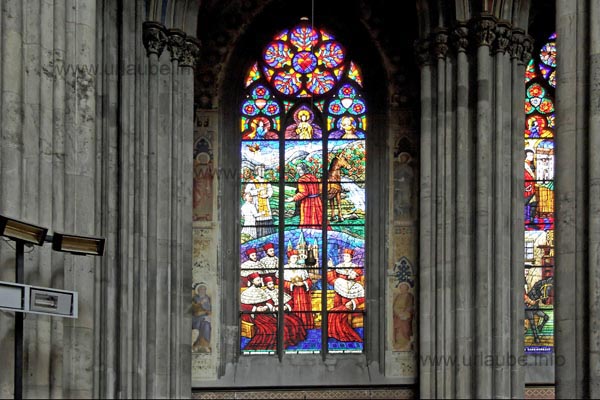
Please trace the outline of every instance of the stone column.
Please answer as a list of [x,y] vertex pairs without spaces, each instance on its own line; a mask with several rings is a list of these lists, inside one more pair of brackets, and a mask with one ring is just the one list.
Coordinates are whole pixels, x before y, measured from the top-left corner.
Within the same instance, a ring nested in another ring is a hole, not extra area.
[[[453,142],[452,131],[453,110],[451,105],[454,85],[454,78],[451,67],[453,60],[448,55],[449,46],[447,29],[440,28],[432,34],[436,71],[436,79],[434,92],[435,106],[436,111],[431,115],[435,117],[435,131],[432,143],[433,158],[432,169],[433,187],[432,194],[434,201],[435,212],[432,216],[436,232],[435,249],[436,258],[435,279],[438,288],[444,288],[441,300],[435,307],[435,321],[444,321],[446,315],[454,313],[452,299],[454,292],[454,285],[451,281],[455,264],[452,259],[453,245],[453,211],[451,202],[447,201],[452,190],[452,183],[453,154],[447,153],[447,146]],[[450,357],[454,354],[453,344],[454,340],[454,319],[446,319],[446,323],[438,325],[436,339],[436,349],[442,349],[442,353]],[[436,387],[437,392],[441,394],[445,390],[453,391],[454,382],[450,373],[438,365],[435,370],[439,377]]]
[[[96,175],[96,98],[95,94],[96,76],[92,69],[96,62],[96,2],[84,3],[71,0],[56,0],[51,2],[27,1],[3,1],[0,19],[2,47],[0,71],[1,88],[0,197],[0,213],[49,228],[50,233],[63,232],[85,235],[101,235],[97,222]],[[24,397],[92,397],[94,332],[94,273],[96,260],[91,257],[78,257],[55,252],[47,245],[29,249],[25,261],[25,284],[74,290],[79,293],[79,318],[75,320],[44,316],[28,315],[25,319],[24,368]],[[0,318],[0,350],[4,362],[0,376],[0,397],[13,397],[13,316],[4,314]],[[3,239],[0,243],[0,280],[14,280],[14,249]]]
[[600,146],[600,30],[598,23],[600,16],[600,3],[596,0],[585,2],[573,2],[562,0],[557,2],[557,43],[556,142],[556,263],[555,334],[557,366],[556,371],[556,398],[600,398],[600,271],[600,157],[597,150]]
[[[24,147],[22,121],[23,107],[22,72],[25,67],[22,63],[23,41],[23,23],[22,8],[19,1],[7,1],[2,4],[1,17],[2,39],[1,54],[1,111],[0,116],[1,120],[0,165],[0,183],[3,187],[0,191],[0,213],[16,218],[22,218],[22,173]],[[0,375],[0,397],[7,398],[13,397],[14,345],[14,315],[9,313],[0,313],[0,352],[4,355],[3,370],[7,372]],[[15,253],[14,244],[6,242],[1,238],[0,243],[0,279],[6,281],[15,281]],[[25,263],[29,270],[29,256]],[[28,381],[24,376],[24,387]],[[23,394],[26,395],[28,391],[24,388]]]
[[[523,352],[524,346],[523,321],[524,317],[523,300],[523,295],[520,289],[523,282],[523,276],[520,271],[523,265],[524,256],[523,251],[524,220],[523,215],[523,156],[524,107],[523,109],[524,89],[523,79],[524,73],[524,67],[531,56],[532,39],[525,35],[524,31],[518,28],[513,28],[509,48],[510,58],[511,94],[507,108],[510,112],[510,131],[512,135],[510,151],[511,159],[509,168],[512,172],[509,185],[511,194],[511,207],[513,211],[512,218],[509,223],[509,237],[512,242],[511,246],[513,250],[510,254],[509,264],[514,268],[510,281],[510,287],[519,289],[514,291],[511,296],[510,321],[510,336],[512,340],[510,346],[510,354],[519,355]],[[510,381],[512,393],[523,395],[525,376],[523,368],[512,368]]]
[[[493,117],[492,108],[492,87],[493,71],[491,65],[490,48],[495,37],[495,20],[490,16],[485,16],[480,19],[474,19],[471,25],[475,35],[476,78],[476,119],[474,133],[476,139],[475,143],[475,207],[473,211],[475,215],[475,268],[474,272],[475,282],[475,336],[474,340],[475,348],[475,355],[488,356],[492,354],[492,341],[493,305],[494,293],[492,276],[494,264],[492,260],[493,255],[492,218],[492,201],[494,194],[492,186],[495,169],[492,160],[493,140],[492,121]],[[483,365],[475,369],[475,394],[477,398],[492,398],[493,388],[491,367]]]
[[[522,212],[522,206],[515,201],[522,190],[522,167],[513,160],[512,150],[517,136],[522,139],[523,116],[522,108],[523,90],[514,90],[511,60],[507,52],[511,41],[513,26],[490,15],[482,15],[467,22],[458,22],[449,32],[453,50],[448,50],[448,36],[446,28],[438,28],[420,45],[425,49],[430,42],[433,61],[426,59],[422,65],[421,176],[420,344],[421,394],[425,397],[522,397],[523,390],[517,358],[522,354],[522,331],[523,307],[515,295],[522,290],[522,215],[519,232],[512,231],[516,226],[511,224]],[[524,69],[521,63],[515,70],[522,85]],[[520,115],[511,107],[519,104]],[[519,236],[521,242],[516,241],[510,234]],[[519,260],[517,269],[511,260]],[[514,341],[521,342],[521,347],[513,345]]]
[[[191,393],[191,318],[189,314],[191,274],[192,177],[193,109],[193,70],[199,50],[197,41],[179,30],[167,30],[157,23],[145,22],[144,27],[144,42],[148,52],[149,64],[147,107],[148,111],[148,171],[147,180],[148,252],[146,305],[147,309],[146,331],[147,345],[146,371],[147,376],[145,394],[152,397],[189,397]],[[166,44],[171,57],[162,51]]]
[[182,105],[182,142],[183,146],[182,159],[182,166],[184,187],[189,189],[183,190],[182,207],[183,262],[182,280],[180,283],[182,287],[181,295],[182,299],[181,308],[183,337],[190,341],[185,341],[180,344],[181,362],[182,375],[180,379],[180,392],[187,395],[190,391],[192,378],[191,339],[191,315],[189,311],[190,299],[187,293],[190,288],[189,283],[193,281],[192,275],[193,255],[193,231],[192,227],[193,217],[193,196],[194,178],[193,147],[186,144],[194,142],[194,90],[195,70],[200,54],[201,43],[196,38],[188,37],[185,42],[183,55],[181,63],[182,73],[182,86],[185,90]]
[[161,290],[157,282],[158,268],[165,269],[167,265],[159,265],[159,215],[164,214],[164,209],[159,209],[159,193],[167,189],[159,184],[159,134],[161,130],[159,109],[160,105],[159,101],[160,57],[166,44],[167,37],[164,27],[157,23],[144,23],[144,44],[148,53],[149,60],[147,105],[148,109],[148,123],[147,140],[148,144],[147,207],[145,211],[148,223],[147,252],[147,267],[146,285],[147,289],[145,302],[146,306],[146,333],[146,396],[153,397],[158,397],[160,388],[164,389],[164,384],[159,388],[159,378],[157,374],[158,363],[167,361],[163,359],[158,360],[157,351],[161,351],[158,342],[159,328],[164,325],[157,324],[158,312],[158,302]]
[[[436,336],[436,327],[435,294],[436,290],[435,281],[435,247],[433,243],[435,239],[433,198],[433,175],[435,170],[432,164],[434,159],[432,154],[433,140],[433,95],[432,91],[433,69],[429,38],[416,43],[417,58],[421,66],[421,151],[420,158],[421,162],[420,189],[420,241],[419,292],[420,296],[419,307],[419,357],[423,359],[434,356],[436,352],[436,346],[434,341]],[[420,385],[420,395],[424,398],[435,398],[437,393],[436,387],[437,375],[433,363],[420,363],[419,379]]]
[[[460,24],[452,31],[453,43],[456,50],[456,170],[457,177],[456,182],[456,251],[455,256],[456,264],[454,286],[456,293],[455,307],[456,319],[456,353],[467,359],[471,359],[473,355],[472,337],[474,328],[472,317],[474,312],[473,295],[473,284],[471,274],[474,263],[472,256],[473,252],[473,205],[471,184],[474,174],[472,157],[473,145],[471,137],[469,98],[471,88],[469,80],[469,63],[467,52],[469,43],[468,30],[465,24]],[[473,370],[463,363],[457,363],[456,368],[456,398],[463,398],[468,397],[473,383]]]

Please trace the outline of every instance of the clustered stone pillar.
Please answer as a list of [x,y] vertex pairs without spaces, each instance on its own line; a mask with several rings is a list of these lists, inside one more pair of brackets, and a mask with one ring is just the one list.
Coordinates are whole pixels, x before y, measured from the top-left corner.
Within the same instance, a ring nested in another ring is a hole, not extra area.
[[421,129],[420,326],[420,394],[424,397],[464,398],[523,397],[523,379],[518,360],[523,351],[522,325],[523,321],[522,280],[523,247],[522,160],[517,145],[523,138],[523,92],[524,66],[530,55],[531,40],[520,30],[490,15],[482,15],[466,22],[457,22],[452,28],[438,27],[426,38],[417,42],[416,50],[421,66]]
[[97,136],[102,155],[99,159],[102,217],[101,223],[108,239],[106,255],[97,271],[96,328],[94,398],[184,398],[191,396],[191,327],[190,302],[192,217],[193,68],[198,54],[198,43],[179,29],[167,29],[159,23],[140,21],[139,16],[144,14],[144,2],[117,2],[106,0],[101,11],[103,40],[98,51],[103,68],[114,67],[99,77],[98,96],[101,101],[98,111]]
[[123,342],[132,353],[125,359],[123,354],[116,355],[123,361],[113,367],[120,373],[119,384],[105,386],[105,395],[112,397],[120,391],[134,397],[159,397],[163,398],[189,396],[191,385],[191,316],[188,311],[191,276],[192,197],[193,89],[193,68],[198,55],[198,42],[178,29],[169,30],[156,22],[145,22],[142,27],[142,37],[148,60],[135,60],[147,68],[136,79],[141,87],[135,88],[145,95],[127,97],[126,92],[134,83],[121,84],[122,103],[133,104],[144,120],[131,121],[136,128],[130,132],[134,140],[120,151],[137,155],[120,171],[121,181],[130,183],[120,189],[131,196],[133,201],[121,200],[120,211],[125,219],[122,228],[127,231],[121,238],[122,251],[128,253],[128,243],[137,248],[135,254],[123,259],[133,270],[123,277],[130,285],[136,282],[144,288],[131,288],[133,293],[121,290],[119,302],[122,310],[139,319],[138,326],[132,328],[134,343]]
[[555,306],[556,390],[557,398],[600,398],[600,150],[600,19],[600,2],[596,0],[585,2],[558,0],[557,5],[557,69],[556,114],[556,235]]
[[[0,214],[49,228],[50,232],[66,232],[81,235],[101,235],[97,207],[95,122],[96,104],[96,75],[87,67],[96,65],[96,11],[93,3],[72,0],[36,1],[4,0],[0,12],[1,44],[0,65]],[[94,374],[94,273],[98,260],[91,257],[77,257],[53,251],[48,244],[28,249],[25,259],[25,284],[66,289],[79,292],[79,318],[75,320],[45,316],[27,315],[25,322],[23,396],[36,398],[92,397]],[[14,316],[3,312],[0,316],[0,398],[13,397]],[[0,240],[0,280],[14,281],[15,250],[8,241]]]

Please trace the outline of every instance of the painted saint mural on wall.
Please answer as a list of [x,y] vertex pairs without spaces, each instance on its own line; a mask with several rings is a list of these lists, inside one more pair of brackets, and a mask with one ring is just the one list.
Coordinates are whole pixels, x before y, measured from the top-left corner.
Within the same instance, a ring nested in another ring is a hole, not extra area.
[[554,98],[556,84],[556,33],[550,36],[537,55],[530,60],[526,69],[525,129],[524,134],[525,141],[524,158],[524,202],[525,242],[524,297],[525,316],[524,325],[526,353],[551,353],[554,349],[554,252],[554,138],[555,119]]
[[356,353],[364,350],[365,288],[365,190],[367,107],[361,95],[363,81],[359,68],[346,58],[345,50],[330,33],[313,27],[305,20],[296,26],[277,34],[265,48],[260,59],[249,70],[245,81],[246,97],[241,103],[240,124],[241,141],[240,200],[240,346],[242,354],[311,353]]

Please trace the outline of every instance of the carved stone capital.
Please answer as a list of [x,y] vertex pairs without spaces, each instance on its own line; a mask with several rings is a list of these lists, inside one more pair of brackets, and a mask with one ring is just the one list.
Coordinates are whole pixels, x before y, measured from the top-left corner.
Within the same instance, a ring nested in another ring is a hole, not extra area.
[[448,32],[444,29],[440,29],[433,33],[433,38],[434,44],[433,51],[436,58],[441,59],[445,59],[448,49]]
[[523,43],[525,35],[524,31],[518,28],[514,28],[512,33],[509,48],[509,52],[512,60],[513,59],[521,60],[523,52]]
[[199,60],[201,43],[198,39],[191,37],[186,37],[184,42],[181,60],[180,62],[180,66],[185,67],[190,67],[194,68]]
[[167,43],[167,35],[165,27],[161,24],[157,22],[151,21],[144,21],[143,24],[143,33],[142,38],[144,46],[147,52],[147,56],[150,56],[152,54],[156,54],[159,58],[164,48]]
[[432,60],[430,48],[431,44],[429,39],[423,39],[414,41],[414,45],[415,55],[419,66],[430,65],[432,62]]
[[453,44],[457,52],[466,52],[469,44],[469,40],[468,36],[469,32],[466,24],[460,24],[452,31],[451,38]]
[[483,15],[478,18],[473,20],[472,30],[474,35],[475,43],[478,47],[485,46],[491,47],[496,37],[496,33],[495,33],[497,22],[493,16],[489,15]]
[[171,55],[171,61],[181,61],[184,47],[185,43],[186,34],[182,31],[177,29],[170,29],[168,32],[168,43],[167,43],[169,51]]
[[526,65],[532,57],[532,53],[534,45],[534,39],[529,35],[524,35],[523,42],[523,51],[521,59],[521,62]]
[[494,53],[500,53],[504,54],[507,50],[511,40],[512,32],[510,24],[507,22],[497,22],[495,29],[495,35],[496,37],[494,45]]

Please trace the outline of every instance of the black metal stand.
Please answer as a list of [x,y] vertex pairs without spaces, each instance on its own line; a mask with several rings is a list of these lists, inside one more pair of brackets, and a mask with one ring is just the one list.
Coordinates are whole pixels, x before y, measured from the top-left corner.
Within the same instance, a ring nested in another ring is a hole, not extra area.
[[[14,351],[14,399],[22,400],[23,380],[23,331],[24,313],[20,312],[15,312]],[[20,240],[16,240],[16,283],[20,284],[24,283],[24,242]]]

